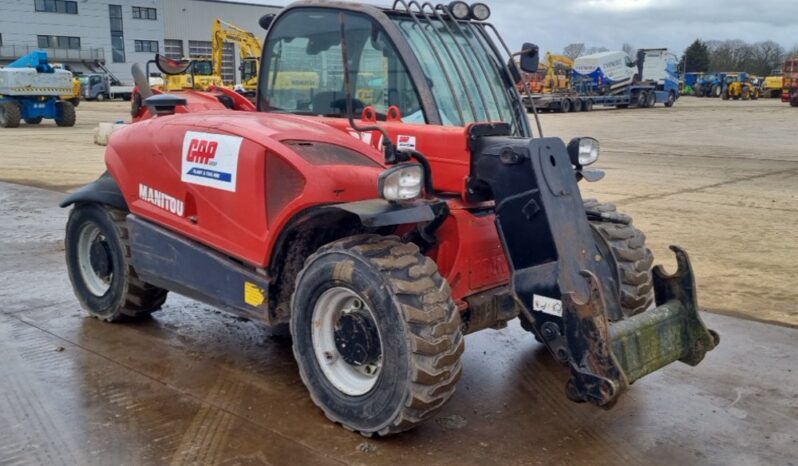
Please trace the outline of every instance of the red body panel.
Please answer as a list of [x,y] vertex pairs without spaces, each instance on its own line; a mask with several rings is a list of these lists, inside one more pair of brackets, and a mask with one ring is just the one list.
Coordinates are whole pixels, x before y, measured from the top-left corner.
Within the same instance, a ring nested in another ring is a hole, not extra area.
[[[379,132],[360,134],[353,131],[346,119],[226,110],[212,93],[181,92],[188,99],[188,105],[178,107],[177,115],[153,118],[146,112],[132,125],[114,134],[106,153],[106,165],[119,184],[132,212],[257,267],[267,268],[279,234],[292,218],[310,207],[377,198],[377,178],[384,168]],[[401,148],[414,148],[427,156],[431,164],[436,191],[457,194],[448,201],[451,214],[438,231],[439,244],[428,252],[451,285],[454,298],[463,306],[462,299],[472,294],[506,284],[511,273],[494,222],[494,216],[482,206],[467,205],[463,199],[465,181],[471,170],[466,128],[410,124],[389,121],[380,123]],[[199,143],[186,136],[188,131],[241,138],[237,160],[235,192],[181,180],[184,160]],[[282,142],[290,140],[314,141],[338,145],[358,152],[374,162],[374,166],[330,165],[312,165]],[[275,186],[282,179],[290,179],[291,194],[273,202],[286,189],[270,193],[269,178]],[[156,191],[140,193],[141,184]],[[170,209],[170,202],[182,209]],[[141,197],[148,193],[156,198]]]

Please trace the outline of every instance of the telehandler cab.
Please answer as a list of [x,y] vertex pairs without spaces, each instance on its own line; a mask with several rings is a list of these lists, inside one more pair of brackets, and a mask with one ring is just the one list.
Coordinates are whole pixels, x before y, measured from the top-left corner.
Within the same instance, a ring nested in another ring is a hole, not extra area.
[[[401,433],[430,417],[450,399],[461,375],[465,333],[503,326],[516,317],[571,371],[565,393],[572,400],[610,408],[633,381],[678,360],[694,366],[718,343],[718,335],[704,326],[699,315],[693,274],[686,252],[673,246],[679,268],[672,276],[655,267],[643,233],[611,205],[582,199],[577,181],[597,181],[603,174],[588,168],[600,155],[597,140],[546,138],[533,134],[516,85],[523,71],[537,71],[538,47],[527,43],[520,54],[511,54],[488,20],[488,6],[457,1],[447,5],[397,1],[392,8],[319,0],[304,0],[286,7],[278,16],[262,18],[266,33],[256,105],[227,89],[160,94],[148,87],[145,74],[136,67],[140,95],[133,108],[135,122],[113,134],[105,156],[108,171],[93,183],[66,197],[61,206],[73,206],[66,228],[66,261],[76,296],[92,316],[112,322],[148,315],[160,308],[171,290],[271,326],[288,323],[302,380],[328,418],[364,435]],[[316,73],[312,87],[281,78],[281,74]]]

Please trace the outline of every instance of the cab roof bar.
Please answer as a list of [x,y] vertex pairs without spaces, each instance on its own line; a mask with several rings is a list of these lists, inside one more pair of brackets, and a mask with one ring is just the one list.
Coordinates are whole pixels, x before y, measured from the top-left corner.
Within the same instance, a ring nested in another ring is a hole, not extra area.
[[[424,12],[424,8],[428,7],[437,20],[439,20],[451,36],[455,45],[463,58],[467,57],[465,51],[459,42],[456,36],[445,20],[431,3],[426,2],[422,5],[418,5],[421,11],[429,21],[429,16]],[[475,72],[469,60],[465,59],[465,65],[471,75],[483,106],[482,108],[487,122],[491,119],[489,114],[487,101],[483,93]],[[459,74],[459,67],[456,61],[452,60]],[[469,104],[474,108],[472,101],[468,97]],[[474,118],[477,119],[477,112],[473,111]],[[465,81],[461,76],[461,80],[465,85]],[[414,0],[411,4],[415,3],[417,5],[419,4]],[[453,22],[457,20],[452,17]],[[433,30],[437,31],[433,25]]]
[[[453,16],[446,5],[440,4],[434,7],[428,3],[424,5],[429,5],[434,11],[439,10],[444,12],[450,17],[457,30],[468,44],[470,41],[464,30],[460,25],[458,20]],[[466,60],[466,64],[475,80],[478,92],[483,103],[486,116],[486,122],[490,122],[491,118],[488,112],[489,106],[476,77],[476,73],[470,63]],[[441,21],[452,36],[465,57],[464,50],[457,40],[457,36],[452,31],[447,23],[443,19],[439,13],[435,14]],[[493,87],[489,85],[488,87],[494,100],[499,118],[501,118],[501,108],[499,104],[499,99],[495,92]],[[477,63],[484,76],[490,75],[485,68],[484,63],[476,56]]]
[[[440,55],[430,37],[414,12],[410,8],[408,4],[403,0],[395,0],[393,7],[396,10],[396,6],[401,4],[410,16],[425,38],[438,63],[440,63],[445,78],[450,89],[451,95],[457,109],[461,123],[465,125],[465,120],[463,112],[457,97],[457,93],[448,72],[441,59]],[[439,109],[439,113],[443,110]]]

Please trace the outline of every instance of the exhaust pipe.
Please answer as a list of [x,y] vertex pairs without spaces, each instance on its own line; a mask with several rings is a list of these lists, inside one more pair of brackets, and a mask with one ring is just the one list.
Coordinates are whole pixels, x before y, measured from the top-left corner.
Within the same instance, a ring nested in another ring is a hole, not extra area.
[[149,80],[146,74],[138,63],[132,65],[131,71],[134,81],[135,85],[138,89],[143,101],[154,94],[149,84]]

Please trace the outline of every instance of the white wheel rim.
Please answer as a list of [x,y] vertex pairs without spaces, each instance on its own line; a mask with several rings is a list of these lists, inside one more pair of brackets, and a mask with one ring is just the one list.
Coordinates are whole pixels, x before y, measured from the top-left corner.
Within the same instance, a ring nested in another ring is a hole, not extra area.
[[77,261],[83,281],[90,292],[94,295],[99,297],[104,295],[108,291],[113,276],[112,274],[105,278],[99,276],[92,266],[91,261],[92,251],[91,253],[92,244],[96,241],[105,239],[105,237],[96,225],[92,224],[87,224],[81,229],[78,240],[77,251]]
[[[375,363],[358,366],[353,365],[346,361],[339,351],[334,339],[337,322],[342,315],[352,312],[357,312],[367,316],[376,324],[375,314],[361,297],[352,290],[341,287],[336,287],[325,291],[318,299],[314,306],[312,318],[312,341],[315,357],[323,373],[327,379],[336,389],[349,396],[360,396],[366,394],[377,384],[382,368],[382,351]],[[380,348],[384,348],[381,336],[378,332]]]

